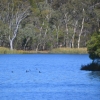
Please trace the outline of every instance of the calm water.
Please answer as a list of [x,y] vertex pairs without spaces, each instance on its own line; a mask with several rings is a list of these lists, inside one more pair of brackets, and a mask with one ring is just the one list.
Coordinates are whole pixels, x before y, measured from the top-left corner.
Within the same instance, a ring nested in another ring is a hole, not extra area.
[[0,100],[100,100],[100,72],[82,71],[80,69],[81,65],[87,64],[91,62],[91,61],[88,57],[88,55],[81,55],[53,54],[33,54],[27,55],[29,54],[25,55],[0,55]]

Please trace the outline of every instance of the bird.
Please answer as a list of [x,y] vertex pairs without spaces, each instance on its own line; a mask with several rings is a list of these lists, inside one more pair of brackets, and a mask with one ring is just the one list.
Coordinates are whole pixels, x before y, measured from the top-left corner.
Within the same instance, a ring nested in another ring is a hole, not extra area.
[[41,73],[41,71],[38,72]]
[[12,71],[11,71],[12,73],[14,72]]
[[30,72],[30,70],[26,70],[26,74],[28,72]]

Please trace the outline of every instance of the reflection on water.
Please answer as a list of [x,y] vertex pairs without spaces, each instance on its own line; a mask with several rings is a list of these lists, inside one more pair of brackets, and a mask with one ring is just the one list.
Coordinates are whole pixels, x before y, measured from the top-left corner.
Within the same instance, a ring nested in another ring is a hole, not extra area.
[[100,79],[100,71],[93,71],[89,73],[90,78],[95,78]]

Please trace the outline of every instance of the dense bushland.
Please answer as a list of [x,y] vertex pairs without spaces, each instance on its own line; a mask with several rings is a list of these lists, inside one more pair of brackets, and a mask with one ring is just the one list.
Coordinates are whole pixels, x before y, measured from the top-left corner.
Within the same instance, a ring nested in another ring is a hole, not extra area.
[[98,0],[0,0],[0,46],[3,47],[10,48],[11,50],[15,49],[20,50],[32,50],[37,52],[39,51],[50,50],[55,49],[60,47],[65,48],[83,48],[87,46],[87,41],[90,40],[91,35],[95,32],[97,32],[100,28],[100,1]]

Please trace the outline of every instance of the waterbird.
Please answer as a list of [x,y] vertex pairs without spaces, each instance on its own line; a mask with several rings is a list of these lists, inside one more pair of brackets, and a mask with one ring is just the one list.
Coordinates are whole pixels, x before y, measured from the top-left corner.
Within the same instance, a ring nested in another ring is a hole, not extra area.
[[26,73],[30,71],[31,70],[26,70]]
[[11,71],[12,73],[14,72],[12,71]]
[[41,71],[38,72],[41,73]]

